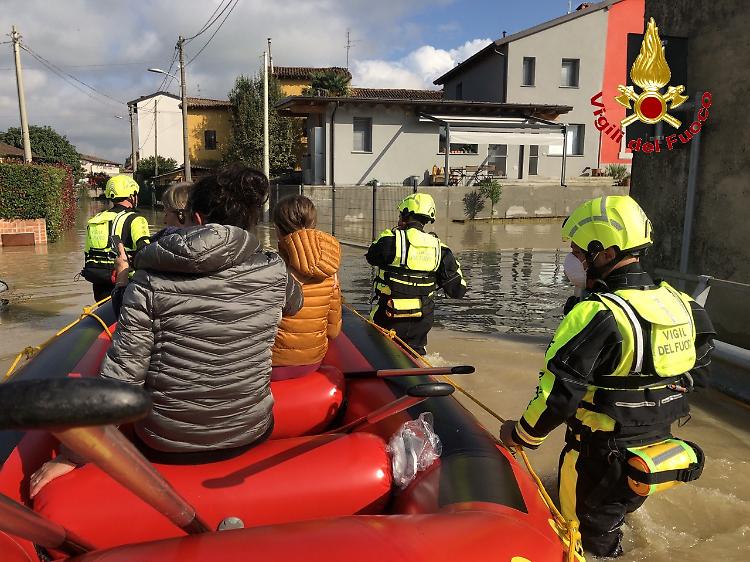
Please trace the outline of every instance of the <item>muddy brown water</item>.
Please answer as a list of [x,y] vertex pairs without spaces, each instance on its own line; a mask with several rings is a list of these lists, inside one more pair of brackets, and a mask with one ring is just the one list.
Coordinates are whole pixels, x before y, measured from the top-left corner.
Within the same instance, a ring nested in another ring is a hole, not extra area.
[[[551,222],[465,225],[453,224],[437,233],[457,252],[470,289],[463,301],[438,300],[435,330],[431,333],[428,350],[433,363],[474,364],[478,373],[456,381],[502,417],[516,418],[533,394],[548,340],[561,316],[561,305],[570,292],[561,272],[566,249],[559,237],[559,225]],[[701,480],[654,496],[626,520],[625,556],[621,560],[659,562],[718,560],[737,562],[750,560],[750,409],[714,391],[695,396],[692,421],[675,431],[676,435],[700,443],[707,456],[707,465]],[[0,248],[0,278],[11,286],[2,297],[11,301],[6,310],[0,310],[0,376],[5,372],[17,352],[27,346],[37,345],[79,316],[82,307],[92,302],[90,284],[74,277],[81,267],[86,217],[103,207],[97,200],[83,204],[75,230],[66,234],[61,241],[46,247]],[[363,312],[368,309],[371,270],[363,260],[364,249],[344,246],[341,280],[347,300]],[[562,429],[558,429],[529,457],[550,491],[555,489],[558,454],[562,445]],[[462,396],[458,398],[496,435],[500,423]],[[272,246],[275,242],[272,230],[262,226],[258,230],[262,243]],[[151,224],[161,227],[161,213],[146,211]]]

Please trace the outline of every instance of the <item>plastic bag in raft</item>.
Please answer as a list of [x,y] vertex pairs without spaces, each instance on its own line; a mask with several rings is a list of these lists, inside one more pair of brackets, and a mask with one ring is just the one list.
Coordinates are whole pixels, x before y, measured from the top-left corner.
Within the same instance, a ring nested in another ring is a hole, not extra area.
[[391,437],[387,449],[392,459],[393,482],[403,489],[414,479],[418,471],[426,470],[441,455],[442,445],[438,436],[433,429],[433,415],[429,412],[425,412],[419,415],[418,419],[405,422],[397,432]]

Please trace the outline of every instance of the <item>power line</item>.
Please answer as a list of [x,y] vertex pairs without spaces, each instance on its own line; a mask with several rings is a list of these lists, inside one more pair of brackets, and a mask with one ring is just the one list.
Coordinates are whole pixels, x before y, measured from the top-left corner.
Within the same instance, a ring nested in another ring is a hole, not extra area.
[[21,47],[30,54],[38,61],[58,75],[62,74],[82,85],[99,95],[118,104],[118,106],[125,105],[125,102],[114,98],[107,94],[102,92],[71,74],[65,71],[47,59],[35,52],[22,42]]
[[224,24],[234,9],[238,4],[240,0],[236,0],[232,6],[219,25],[214,31],[207,41],[203,46],[186,64],[186,66],[193,62],[206,48]]
[[196,38],[202,34],[210,28],[215,22],[226,10],[229,6],[233,0],[227,0],[227,3],[218,15],[215,14],[223,5],[225,0],[221,0],[221,1],[214,11],[209,17],[207,21],[199,31],[194,35],[190,37],[185,39],[186,43],[191,41]]

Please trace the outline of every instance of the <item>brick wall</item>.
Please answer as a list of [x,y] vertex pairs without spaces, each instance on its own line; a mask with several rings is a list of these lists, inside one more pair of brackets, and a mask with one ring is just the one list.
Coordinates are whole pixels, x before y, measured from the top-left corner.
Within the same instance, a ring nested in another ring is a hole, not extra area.
[[34,234],[34,245],[47,245],[47,240],[46,223],[45,219],[31,219],[27,220],[15,219],[10,219],[6,220],[0,220],[0,246],[3,246],[3,235],[9,235],[29,233]]

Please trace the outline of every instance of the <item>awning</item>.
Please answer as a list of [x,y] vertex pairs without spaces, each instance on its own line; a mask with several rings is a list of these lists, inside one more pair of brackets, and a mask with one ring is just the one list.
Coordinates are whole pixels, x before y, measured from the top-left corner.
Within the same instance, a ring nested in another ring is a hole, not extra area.
[[450,126],[450,143],[479,144],[541,145],[563,148],[563,124],[545,122],[532,118],[519,118],[439,115],[428,115],[424,114],[420,116],[420,122],[444,122]]
[[[418,114],[420,123],[437,123],[447,130],[440,135],[447,137],[445,141],[451,144],[541,145],[550,147],[549,154],[560,151],[561,157],[561,185],[565,187],[566,152],[563,148],[567,125],[530,116],[518,117],[496,117],[469,115],[435,115],[422,112]],[[445,150],[445,164],[444,185],[449,185],[450,168],[449,157],[451,150]]]

